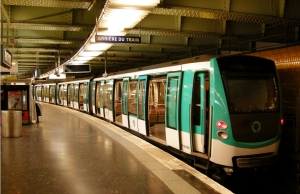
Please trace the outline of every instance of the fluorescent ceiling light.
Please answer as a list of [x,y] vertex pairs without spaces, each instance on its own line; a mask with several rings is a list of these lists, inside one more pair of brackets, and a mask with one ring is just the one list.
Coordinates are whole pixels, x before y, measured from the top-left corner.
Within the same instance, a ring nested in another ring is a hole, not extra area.
[[113,45],[114,44],[105,43],[101,43],[95,42],[97,43],[90,42],[86,44],[84,50],[91,51],[105,51]]
[[77,56],[73,58],[73,64],[75,60],[76,61],[82,61],[80,62],[84,61],[88,61],[93,59],[95,57],[91,56]]
[[94,58],[98,56],[103,52],[109,49],[113,44],[96,42],[95,39],[95,35],[118,36],[125,36],[129,29],[130,29],[137,25],[146,15],[150,13],[155,6],[160,3],[160,0],[106,0],[106,5],[102,11],[99,17],[97,24],[89,37],[82,48],[66,63],[73,64],[83,64]]
[[81,57],[96,57],[103,53],[102,51],[81,51],[78,56]]

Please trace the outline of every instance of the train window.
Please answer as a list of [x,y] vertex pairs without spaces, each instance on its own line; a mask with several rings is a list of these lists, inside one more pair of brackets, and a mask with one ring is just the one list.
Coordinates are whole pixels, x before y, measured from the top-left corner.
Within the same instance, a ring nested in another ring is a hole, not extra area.
[[138,113],[136,112],[137,94],[137,81],[130,81],[129,85],[128,98],[128,106],[129,110],[128,108],[129,113],[134,114]]
[[100,113],[100,107],[104,105],[101,104],[102,101],[100,99],[100,90],[101,92],[100,87],[101,87],[99,81],[96,86],[96,107],[97,113]]
[[49,86],[49,100],[51,103],[53,94],[52,92],[54,92],[52,90],[53,86]]
[[143,102],[145,98],[145,89],[144,84],[145,86],[145,81],[143,80],[140,81],[139,92],[139,97],[138,104],[139,102],[138,107],[139,107],[138,112],[138,118],[140,119],[144,119],[143,114],[145,106],[144,107]]
[[42,86],[41,91],[41,98],[43,102],[44,99],[44,86]]
[[72,85],[68,84],[67,89],[67,105],[70,106],[71,104],[71,86]]
[[76,102],[78,102],[78,84],[73,85],[75,86],[73,100]]
[[92,94],[92,100],[91,98],[92,102],[93,107],[95,104],[95,82],[91,82]]
[[104,86],[104,106],[110,110],[112,110],[112,100],[113,88],[112,81],[107,82]]
[[201,114],[200,107],[201,109],[201,81],[200,77],[195,77],[194,86],[194,90],[193,103],[195,107],[193,109],[193,119],[194,125],[200,125],[200,119],[202,115]]
[[67,96],[67,86],[65,85],[63,85],[63,100],[66,100]]
[[231,112],[262,112],[279,111],[278,106],[279,108],[278,101],[278,94],[277,87],[275,81],[272,77],[267,76],[245,77],[235,77],[229,76],[231,77],[227,77],[228,92],[229,104],[229,108]]
[[149,104],[151,105],[164,104],[165,96],[165,92],[166,78],[164,77],[162,78],[150,80],[149,87],[149,98],[148,96]]

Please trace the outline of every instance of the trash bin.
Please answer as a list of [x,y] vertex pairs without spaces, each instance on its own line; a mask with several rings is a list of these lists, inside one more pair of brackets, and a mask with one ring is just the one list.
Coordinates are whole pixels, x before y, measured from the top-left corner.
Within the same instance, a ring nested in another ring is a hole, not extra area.
[[22,135],[22,111],[14,110],[3,110],[2,112],[1,110],[2,116],[2,130],[1,128],[2,133],[2,137],[21,137]]

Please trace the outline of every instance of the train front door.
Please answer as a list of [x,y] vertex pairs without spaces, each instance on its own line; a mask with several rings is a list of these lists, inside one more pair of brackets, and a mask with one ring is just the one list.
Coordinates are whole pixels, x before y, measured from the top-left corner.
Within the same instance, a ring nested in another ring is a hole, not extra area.
[[148,119],[146,119],[148,115],[148,92],[148,76],[139,76],[138,83],[137,105],[138,125],[138,132],[144,135],[147,135],[148,121]]
[[191,114],[192,116],[190,122],[191,122],[192,130],[191,136],[192,142],[192,152],[196,152],[207,153],[207,145],[208,130],[207,132],[208,126],[209,104],[209,76],[208,72],[197,72],[194,79],[193,92],[193,101],[191,109]]
[[121,106],[122,105],[121,109],[122,113],[122,122],[123,126],[129,128],[129,119],[128,114],[129,116],[128,109],[128,97],[129,99],[128,92],[129,82],[129,78],[124,78],[122,84],[123,87],[122,92],[122,102]]
[[175,148],[180,149],[180,139],[179,116],[180,107],[180,94],[181,82],[182,74],[181,72],[177,72],[175,73],[170,73],[167,75],[166,90],[166,103],[165,101],[166,109],[165,118],[166,118],[165,122],[166,126],[166,144]]

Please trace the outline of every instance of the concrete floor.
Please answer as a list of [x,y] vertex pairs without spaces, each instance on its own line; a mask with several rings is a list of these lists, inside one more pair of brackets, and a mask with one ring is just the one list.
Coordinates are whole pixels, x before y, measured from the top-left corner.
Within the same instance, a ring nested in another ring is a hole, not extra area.
[[132,193],[166,194],[171,193],[232,193],[200,173],[195,171],[180,161],[161,150],[117,127],[92,116],[63,107],[43,103],[43,114],[40,118],[40,123],[22,126],[23,137],[17,138],[1,138],[2,151],[1,176],[1,193],[6,194],[15,194],[19,193],[26,194],[44,194],[52,193],[68,194],[121,193],[127,194]]

